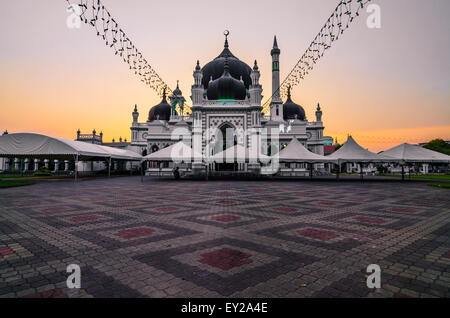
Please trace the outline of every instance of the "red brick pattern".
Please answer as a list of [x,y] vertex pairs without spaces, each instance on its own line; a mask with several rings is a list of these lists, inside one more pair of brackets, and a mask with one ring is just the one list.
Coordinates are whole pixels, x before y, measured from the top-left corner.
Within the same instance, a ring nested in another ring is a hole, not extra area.
[[380,224],[386,223],[386,221],[380,218],[373,217],[361,216],[355,216],[354,218],[355,220],[363,223]]
[[216,215],[218,216],[213,216],[212,215],[211,220],[223,222],[231,222],[236,221],[241,219],[241,217],[233,215]]
[[154,231],[154,230],[146,228],[134,228],[122,230],[117,232],[116,236],[126,239],[132,239],[136,238],[147,237],[151,235]]
[[14,252],[13,250],[7,247],[1,247],[0,245],[0,259],[1,259],[5,256],[13,254]]
[[59,289],[55,289],[47,291],[46,291],[25,296],[25,298],[67,298],[69,297],[65,294]]
[[172,212],[180,210],[180,208],[179,207],[171,206],[166,206],[162,207],[158,207],[154,209],[158,212]]
[[199,261],[200,263],[207,264],[211,266],[219,268],[226,271],[231,269],[235,267],[239,267],[245,264],[253,263],[253,261],[250,254],[244,253],[240,251],[228,248],[224,248],[210,252],[201,255],[202,257]]

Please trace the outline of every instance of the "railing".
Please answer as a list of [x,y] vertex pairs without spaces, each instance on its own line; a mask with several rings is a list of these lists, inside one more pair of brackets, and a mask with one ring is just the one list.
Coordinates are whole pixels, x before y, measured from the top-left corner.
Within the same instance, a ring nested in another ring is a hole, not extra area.
[[102,137],[98,136],[100,135],[86,134],[81,134],[77,136],[77,139],[80,140],[91,140],[102,141]]
[[249,101],[245,100],[204,100],[206,101],[202,101],[201,104],[203,106],[220,106],[224,105],[233,106],[247,106],[249,105]]

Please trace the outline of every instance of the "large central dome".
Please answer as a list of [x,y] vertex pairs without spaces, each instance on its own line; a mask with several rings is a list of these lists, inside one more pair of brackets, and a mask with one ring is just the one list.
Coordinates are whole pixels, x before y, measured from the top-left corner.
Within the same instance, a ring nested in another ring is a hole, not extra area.
[[205,89],[207,88],[212,76],[212,80],[215,80],[221,77],[224,72],[225,59],[227,59],[229,67],[229,72],[232,77],[238,80],[242,79],[247,90],[252,83],[251,82],[250,74],[252,70],[247,64],[241,61],[232,54],[228,47],[228,41],[226,38],[225,42],[224,49],[220,55],[212,61],[205,65],[201,70],[203,75],[202,84]]
[[244,82],[236,79],[230,75],[229,69],[228,58],[225,59],[224,71],[221,77],[217,79],[210,82],[207,91],[207,98],[210,100],[227,99],[240,100],[244,100],[246,97],[246,90]]

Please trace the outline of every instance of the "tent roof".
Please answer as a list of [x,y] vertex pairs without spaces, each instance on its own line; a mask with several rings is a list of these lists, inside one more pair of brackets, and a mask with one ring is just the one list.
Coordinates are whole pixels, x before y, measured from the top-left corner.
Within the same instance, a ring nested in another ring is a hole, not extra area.
[[261,153],[257,153],[256,149],[251,148],[247,148],[243,146],[238,144],[228,148],[227,149],[208,158],[210,162],[237,162],[241,163],[248,162],[255,162],[261,161],[264,163],[268,162],[272,159],[270,157]]
[[97,146],[111,154],[111,158],[115,159],[134,160],[141,160],[143,156],[139,154],[134,151],[130,150],[112,147],[100,145]]
[[70,140],[32,133],[14,133],[0,136],[0,157],[10,156],[19,157],[27,157],[64,158],[73,159],[74,155],[78,155],[80,159],[90,157],[110,158],[117,159],[140,160],[142,156],[129,150],[125,150],[104,146],[97,145],[84,142]]
[[179,162],[186,161],[190,162],[193,161],[202,160],[202,155],[196,152],[182,141],[179,142],[143,157],[144,160],[153,161],[170,161]]
[[450,156],[431,150],[422,147],[417,145],[407,144],[409,143],[404,143],[389,149],[381,153],[381,155],[386,155],[408,162],[450,162]]
[[278,154],[279,161],[284,162],[329,162],[334,160],[327,157],[323,156],[314,153],[305,148],[297,139],[298,138],[293,137],[289,144],[285,148],[281,150]]
[[333,153],[326,157],[331,159],[338,160],[341,162],[381,162],[386,161],[397,160],[395,158],[388,156],[390,155],[383,154],[383,156],[380,156],[365,149],[358,144],[356,142],[350,135],[347,140],[342,147]]

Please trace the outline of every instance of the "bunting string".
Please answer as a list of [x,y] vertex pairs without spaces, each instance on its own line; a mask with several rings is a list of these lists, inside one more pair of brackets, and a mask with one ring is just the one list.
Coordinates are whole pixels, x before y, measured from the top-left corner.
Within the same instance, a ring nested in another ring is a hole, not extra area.
[[[96,35],[104,41],[106,46],[110,47],[129,67],[129,69],[137,75],[141,81],[152,88],[162,98],[164,89],[166,89],[166,93],[170,96],[173,92],[148,62],[119,25],[116,20],[99,0],[78,0],[76,1],[66,0],[70,8],[76,3],[80,9],[80,18],[82,22],[93,27],[96,31]],[[190,111],[190,105],[184,104],[185,113]]]
[[329,18],[296,64],[283,81],[278,89],[263,105],[263,112],[267,114],[270,112],[270,105],[274,96],[279,92],[281,98],[286,98],[288,87],[293,87],[297,85],[313,70],[314,66],[329,48],[331,48],[333,42],[338,40],[339,38],[349,26],[351,22],[360,15],[360,12],[370,0],[341,0]]

